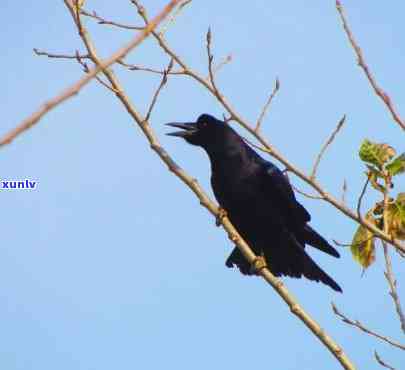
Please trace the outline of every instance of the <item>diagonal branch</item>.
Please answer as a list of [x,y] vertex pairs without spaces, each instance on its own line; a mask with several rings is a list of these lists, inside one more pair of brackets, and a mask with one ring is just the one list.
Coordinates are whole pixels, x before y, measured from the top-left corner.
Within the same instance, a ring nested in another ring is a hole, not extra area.
[[347,22],[341,2],[337,0],[336,3],[336,7],[342,22],[343,26],[350,43],[356,53],[358,64],[363,70],[368,80],[377,96],[381,99],[388,109],[392,116],[395,122],[405,131],[405,121],[401,118],[388,94],[382,90],[382,89],[378,84],[369,68],[364,59],[361,49],[356,42]]
[[160,75],[164,75],[165,73],[168,75],[184,75],[184,71],[172,71],[172,70],[168,72],[166,71],[137,65],[133,64],[130,64],[121,60],[120,60],[116,62],[131,71],[143,71],[151,73]]
[[157,89],[154,94],[150,105],[144,120],[149,122],[150,116],[157,101],[159,95],[164,86],[166,85],[167,81],[167,77],[173,67],[173,59],[171,59],[168,66],[164,71],[162,79]]
[[[24,120],[17,126],[0,139],[0,147],[10,143],[19,135],[27,130],[40,121],[41,118],[57,106],[75,95],[97,75],[101,71],[115,63],[118,60],[126,56],[129,52],[140,44],[158,25],[170,12],[173,8],[180,0],[171,0],[159,14],[141,31],[137,35],[129,44],[123,47],[116,52],[109,58],[100,62],[96,67],[91,70],[83,77],[74,84],[64,90],[58,95],[44,103],[40,108]],[[66,5],[67,4],[73,8],[72,3],[68,0],[64,0]]]
[[159,33],[160,36],[163,36],[166,31],[168,30],[169,26],[173,24],[175,21],[177,17],[186,6],[190,4],[192,0],[186,0],[179,4],[179,5],[176,9],[162,26]]
[[390,289],[389,293],[393,300],[399,319],[402,331],[405,333],[405,319],[404,314],[402,310],[401,303],[397,291],[397,282],[395,278],[393,273],[391,259],[387,245],[383,241],[384,259],[385,257],[386,270],[384,274],[387,281]]
[[206,37],[206,44],[208,60],[209,84],[210,83],[212,88],[215,95],[218,99],[221,99],[221,95],[217,87],[215,79],[215,76],[213,64],[213,56],[211,48],[212,35],[211,30],[209,27]]
[[368,176],[366,181],[363,186],[362,190],[357,202],[357,207],[356,209],[358,218],[361,219],[362,219],[361,210],[362,201],[366,192],[368,184],[369,184],[370,178],[369,176]]
[[323,155],[327,149],[329,145],[331,145],[335,138],[345,122],[346,116],[345,114],[338,123],[338,124],[335,129],[330,136],[321,149],[321,150],[317,157],[312,170],[310,177],[312,180],[316,178],[316,175],[318,167],[321,161]]
[[261,112],[256,124],[255,131],[258,132],[259,132],[262,122],[264,118],[273,99],[279,90],[280,86],[280,83],[278,78],[276,78],[276,80],[275,85],[271,94],[265,104]]
[[[391,261],[387,245],[383,240],[382,242],[383,246],[386,269],[384,273],[386,279],[388,283],[390,290],[390,294],[393,300],[400,322],[402,331],[405,333],[405,318],[401,306],[399,298],[396,287],[396,280],[393,273]],[[383,216],[384,232],[389,233],[390,226],[389,205],[390,199],[389,195],[389,191],[391,183],[391,177],[386,170],[383,171],[384,177],[384,183]]]
[[348,188],[347,182],[345,178],[343,181],[342,188],[342,193],[341,200],[343,205],[346,205],[346,196]]
[[76,54],[58,54],[42,51],[36,48],[33,49],[33,50],[36,55],[39,56],[45,56],[49,58],[60,59],[78,59],[76,58],[84,59],[88,59],[90,55],[86,54],[81,55],[76,52]]
[[378,354],[376,350],[374,353],[374,355],[376,360],[381,366],[386,368],[390,370],[395,370],[395,368],[394,368],[386,363],[386,362],[382,360],[380,356]]
[[339,311],[334,303],[332,303],[332,307],[333,311],[337,316],[341,318],[343,322],[357,328],[362,331],[383,341],[395,347],[400,349],[405,350],[405,345],[403,345],[389,338],[375,332],[365,327],[360,321],[356,320],[354,321],[350,319],[344,315]]
[[105,19],[97,14],[95,11],[91,12],[91,13],[83,9],[81,9],[80,14],[95,19],[96,19],[98,24],[114,26],[115,27],[128,30],[141,30],[145,27],[134,26],[121,23],[115,22]]

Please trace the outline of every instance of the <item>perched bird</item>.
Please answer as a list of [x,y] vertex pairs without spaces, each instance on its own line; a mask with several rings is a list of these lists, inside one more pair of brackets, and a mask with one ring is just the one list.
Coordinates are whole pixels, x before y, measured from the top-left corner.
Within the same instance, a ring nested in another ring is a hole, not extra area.
[[[339,257],[339,253],[320,235],[308,224],[311,218],[309,213],[296,199],[292,188],[287,178],[275,165],[259,156],[228,124],[204,113],[196,122],[180,123],[168,123],[168,125],[182,130],[167,134],[180,137],[190,144],[202,147],[208,155],[211,163],[211,183],[216,199],[224,210],[232,223],[258,256],[263,257],[270,271],[277,276],[285,275],[296,278],[305,277],[310,280],[321,282],[340,292],[342,291],[339,285],[312,260],[305,250],[305,245],[308,244],[335,257]],[[237,266],[242,274],[253,275],[252,267],[236,247],[226,261],[226,266],[230,267]]]

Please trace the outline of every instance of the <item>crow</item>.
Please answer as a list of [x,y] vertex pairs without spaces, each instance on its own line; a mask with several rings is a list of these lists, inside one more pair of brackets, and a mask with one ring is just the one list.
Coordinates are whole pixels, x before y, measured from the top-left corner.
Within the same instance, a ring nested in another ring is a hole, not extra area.
[[[207,114],[202,114],[196,122],[178,123],[168,123],[168,125],[182,130],[167,134],[182,138],[190,144],[202,147],[208,155],[211,165],[211,183],[214,194],[220,206],[225,212],[234,226],[259,258],[263,258],[267,266],[275,276],[287,276],[295,278],[305,277],[310,280],[324,283],[336,291],[342,292],[340,286],[312,260],[305,250],[305,245],[308,244],[334,257],[340,257],[339,253],[307,223],[312,219],[307,210],[297,201],[292,188],[287,178],[280,169],[270,162],[265,160],[254,151],[230,125]],[[243,275],[255,275],[251,265],[236,247],[225,262],[227,267],[237,266]]]

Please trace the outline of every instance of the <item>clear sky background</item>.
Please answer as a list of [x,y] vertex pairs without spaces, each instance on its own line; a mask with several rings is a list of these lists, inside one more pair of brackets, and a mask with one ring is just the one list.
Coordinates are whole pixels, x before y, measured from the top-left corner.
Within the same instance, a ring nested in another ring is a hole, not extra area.
[[[2,207],[0,261],[0,368],[9,370],[212,369],[340,369],[339,364],[266,284],[258,278],[246,278],[223,264],[232,247],[222,229],[214,227],[214,220],[179,180],[168,172],[114,96],[94,81],[75,97],[49,114],[34,128],[0,151],[1,179],[29,178],[40,182],[36,191],[0,191]],[[348,184],[347,202],[354,208],[364,180],[364,169],[356,154],[363,138],[389,143],[400,152],[404,150],[404,135],[375,96],[358,66],[338,18],[334,1],[290,1],[210,2],[193,0],[166,34],[172,47],[197,71],[206,74],[205,33],[211,25],[216,61],[231,53],[234,60],[218,73],[218,84],[239,112],[254,123],[278,75],[282,85],[263,126],[265,136],[295,164],[309,173],[320,147],[344,113],[348,115],[346,125],[325,156],[319,170],[319,179],[326,190],[339,198],[344,178]],[[32,54],[33,47],[57,53],[72,53],[83,48],[63,1],[5,1],[0,1],[2,55],[0,62],[2,73],[0,95],[2,118],[0,133],[4,134],[44,102],[83,75],[76,62],[45,59]],[[361,268],[352,260],[349,250],[342,248],[340,261],[311,250],[311,256],[344,287],[341,295],[321,285],[303,280],[283,279],[306,310],[340,343],[359,369],[379,369],[372,355],[375,348],[385,360],[398,369],[405,363],[404,353],[341,323],[331,311],[331,300],[349,316],[399,341],[404,341],[383,274],[384,266],[380,248],[377,253],[377,262],[361,277]],[[351,26],[376,77],[405,115],[405,42],[403,38],[404,2],[344,1]],[[208,159],[202,151],[165,135],[164,122],[193,120],[203,111],[221,117],[225,110],[205,91],[186,77],[171,77],[152,116],[152,124],[169,153],[210,193]],[[312,225],[329,239],[349,243],[357,226],[329,205],[298,196],[314,217]],[[114,67],[137,108],[144,113],[160,78],[141,72],[130,72]],[[113,29],[85,19],[102,56],[107,56],[132,37],[134,32]],[[87,1],[86,8],[117,21],[142,24],[129,1]],[[151,39],[128,56],[127,61],[160,69],[169,61]],[[400,295],[405,300],[405,270],[396,253],[393,257]],[[144,2],[152,15],[166,3],[162,0]],[[365,210],[376,200],[370,190],[363,205]],[[405,190],[405,178],[400,178],[394,191]],[[295,177],[293,183],[308,191]]]

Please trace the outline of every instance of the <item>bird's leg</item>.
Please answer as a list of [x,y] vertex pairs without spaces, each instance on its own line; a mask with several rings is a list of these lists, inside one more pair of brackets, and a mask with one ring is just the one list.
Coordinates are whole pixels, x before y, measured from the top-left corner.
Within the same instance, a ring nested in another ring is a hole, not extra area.
[[259,275],[261,270],[267,267],[267,264],[264,255],[263,251],[260,256],[258,256],[252,261],[250,269],[250,272],[253,274]]
[[216,216],[216,221],[215,223],[218,228],[222,223],[222,219],[225,217],[227,217],[227,213],[226,210],[221,207],[219,207],[218,210],[218,212]]

